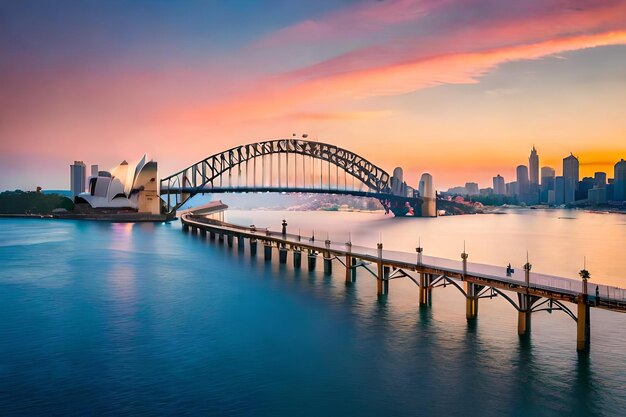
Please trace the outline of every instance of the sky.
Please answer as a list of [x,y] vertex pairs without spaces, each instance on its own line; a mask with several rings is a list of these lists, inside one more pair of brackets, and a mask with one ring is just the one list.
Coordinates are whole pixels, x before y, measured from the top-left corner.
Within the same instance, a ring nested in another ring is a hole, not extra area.
[[541,166],[548,165],[561,172],[562,158],[572,152],[580,158],[582,176],[601,170],[613,175],[613,165],[626,155],[626,0],[320,0],[308,2],[285,0],[231,0],[227,1],[119,0],[0,0],[0,189],[69,189],[69,164],[78,159],[108,170],[123,160],[136,161],[145,153],[158,162],[162,177],[230,147],[269,139],[288,138],[295,132],[354,151],[390,172],[397,166],[403,167],[408,184],[416,185],[422,172],[432,173],[437,190],[474,181],[486,188],[497,173],[513,182],[516,165],[527,164],[531,146],[538,148]]

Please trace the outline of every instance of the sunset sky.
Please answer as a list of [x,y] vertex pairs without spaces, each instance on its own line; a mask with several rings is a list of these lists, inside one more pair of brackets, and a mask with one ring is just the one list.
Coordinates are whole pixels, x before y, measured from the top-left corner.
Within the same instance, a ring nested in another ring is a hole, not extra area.
[[69,164],[76,159],[108,169],[125,159],[135,161],[145,152],[158,162],[161,177],[227,148],[264,139],[285,138],[296,132],[350,149],[391,172],[396,165],[404,167],[406,180],[416,186],[421,172],[431,172],[438,190],[476,180],[484,188],[498,172],[512,182],[516,165],[526,163],[533,144],[538,149],[541,166],[550,165],[561,173],[561,160],[571,152],[580,157],[582,176],[604,169],[612,178],[614,162],[626,157],[626,1],[614,0],[336,0],[122,1],[0,0],[0,189],[69,188]]

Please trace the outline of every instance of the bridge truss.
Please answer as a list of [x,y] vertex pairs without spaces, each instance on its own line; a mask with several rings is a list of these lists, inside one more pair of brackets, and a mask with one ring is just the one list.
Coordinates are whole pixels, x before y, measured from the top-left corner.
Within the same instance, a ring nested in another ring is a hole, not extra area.
[[194,195],[202,193],[235,192],[261,192],[265,191],[343,194],[377,198],[387,211],[392,211],[397,215],[403,215],[412,210],[416,213],[420,213],[421,199],[417,196],[400,196],[392,194],[391,177],[387,172],[364,158],[350,151],[330,144],[300,139],[279,139],[243,145],[216,154],[160,180],[160,192],[165,204],[165,212],[171,214]]

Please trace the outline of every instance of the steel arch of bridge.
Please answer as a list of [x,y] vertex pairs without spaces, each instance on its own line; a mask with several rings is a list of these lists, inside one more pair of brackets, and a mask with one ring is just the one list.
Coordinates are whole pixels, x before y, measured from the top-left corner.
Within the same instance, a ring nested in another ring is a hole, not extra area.
[[[253,143],[232,148],[208,157],[203,160],[160,180],[161,189],[160,193],[165,202],[167,212],[171,214],[191,197],[199,193],[220,192],[227,191],[220,185],[216,188],[213,183],[226,173],[252,160],[269,155],[288,154],[300,155],[328,162],[355,178],[367,188],[368,192],[344,190],[340,193],[372,197],[383,201],[387,198],[397,197],[404,200],[411,200],[404,197],[392,195],[390,176],[387,172],[364,158],[348,150],[330,144],[299,139],[279,139]],[[263,191],[268,189],[266,184],[255,185],[251,187],[246,187],[244,191]],[[323,192],[323,190],[304,187],[300,192]],[[274,191],[293,191],[288,187],[271,188]],[[327,192],[333,192],[340,191],[329,188]],[[232,188],[231,191],[240,191],[243,189]],[[254,176],[256,180],[256,166]]]

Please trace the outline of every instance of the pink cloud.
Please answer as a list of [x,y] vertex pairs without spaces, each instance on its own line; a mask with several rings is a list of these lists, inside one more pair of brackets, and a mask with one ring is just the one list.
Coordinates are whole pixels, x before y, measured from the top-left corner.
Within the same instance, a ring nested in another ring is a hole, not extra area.
[[261,84],[253,93],[231,99],[217,106],[194,109],[183,115],[184,119],[197,122],[218,120],[222,123],[237,120],[272,117],[288,111],[292,112],[300,106],[356,99],[375,96],[400,95],[421,89],[444,84],[461,84],[476,83],[481,76],[503,63],[522,60],[536,59],[559,53],[608,45],[626,45],[626,30],[574,36],[563,36],[538,42],[473,51],[429,56],[424,58],[420,52],[415,56],[406,55],[401,62],[377,64],[373,63],[367,68],[334,74],[311,77],[298,83],[293,83],[293,74],[285,74],[284,78],[276,77],[266,84]]
[[273,47],[294,44],[303,44],[324,41],[332,41],[343,40],[346,36],[353,37],[362,36],[389,26],[412,21],[426,14],[431,10],[446,2],[446,0],[432,0],[428,1],[410,0],[388,0],[384,1],[368,1],[349,6],[316,19],[309,19],[297,23],[274,32],[259,41],[255,46],[260,47]]
[[293,78],[293,82],[364,70],[371,67],[430,58],[437,55],[468,52],[476,52],[485,49],[534,43],[559,37],[612,31],[626,29],[626,1],[593,2],[591,7],[581,9],[568,7],[555,7],[554,2],[546,1],[535,6],[532,11],[527,11],[524,15],[513,18],[506,16],[479,18],[471,24],[451,25],[441,32],[395,40],[351,51],[330,59],[280,75],[283,79]]

